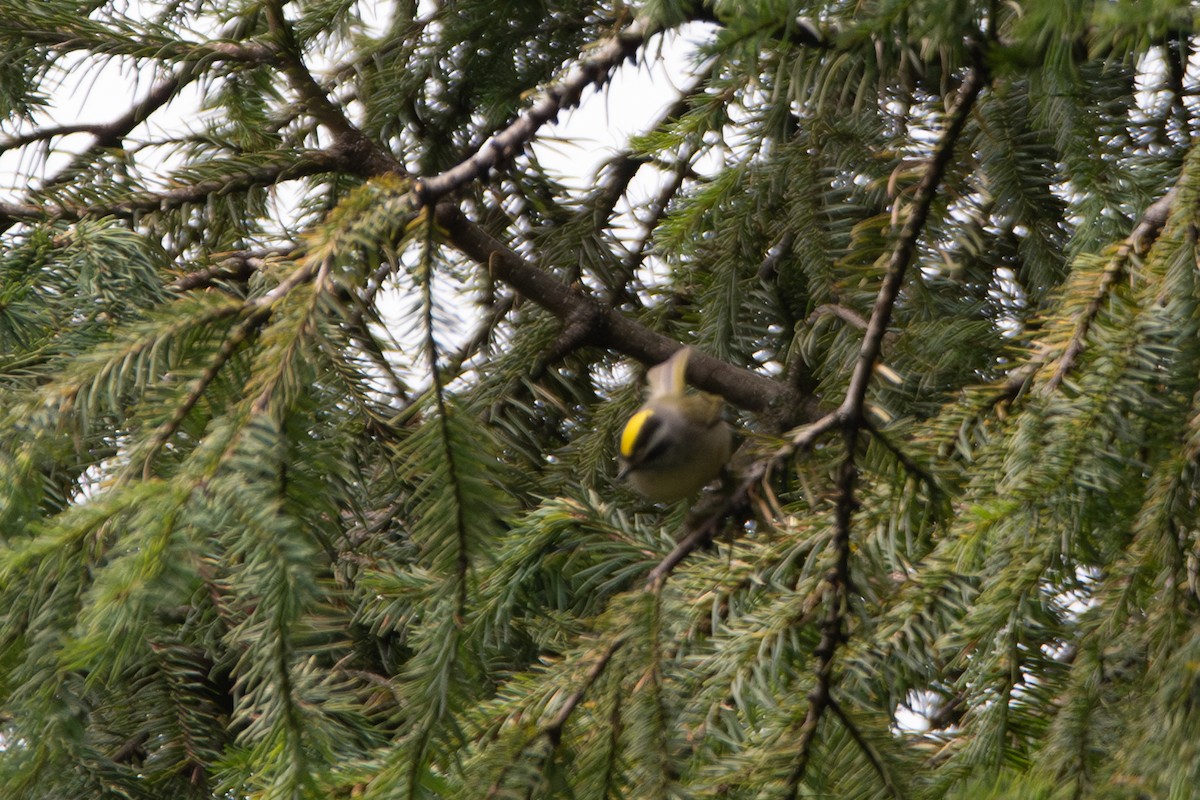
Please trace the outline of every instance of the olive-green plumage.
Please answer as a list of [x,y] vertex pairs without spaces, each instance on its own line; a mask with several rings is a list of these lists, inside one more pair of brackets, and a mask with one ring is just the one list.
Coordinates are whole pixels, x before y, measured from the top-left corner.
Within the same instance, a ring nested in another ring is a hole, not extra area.
[[647,375],[648,397],[644,405],[634,413],[624,427],[619,443],[620,477],[627,479],[634,489],[652,501],[671,502],[691,495],[715,478],[729,459],[732,448],[732,434],[729,427],[720,417],[722,402],[718,397],[704,393],[686,394],[685,372],[691,349],[686,347],[677,351],[671,358],[651,369]]

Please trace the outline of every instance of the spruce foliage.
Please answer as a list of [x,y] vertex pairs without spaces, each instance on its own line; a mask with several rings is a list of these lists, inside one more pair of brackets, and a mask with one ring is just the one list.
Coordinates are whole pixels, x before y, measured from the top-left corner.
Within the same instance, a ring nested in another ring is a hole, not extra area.
[[[789,0],[448,2],[0,0],[0,751],[4,798],[1185,798],[1200,784],[1200,299],[1195,7],[1172,0],[1014,3],[926,0],[826,4]],[[691,382],[726,399],[743,441],[725,486],[688,507],[650,506],[615,481],[614,439],[641,399],[640,374],[684,344],[696,347]],[[539,159],[562,117],[627,62],[649,66],[683,38],[695,56],[663,110],[581,189]],[[100,120],[61,119],[62,93],[104,67],[104,90],[128,80]]]

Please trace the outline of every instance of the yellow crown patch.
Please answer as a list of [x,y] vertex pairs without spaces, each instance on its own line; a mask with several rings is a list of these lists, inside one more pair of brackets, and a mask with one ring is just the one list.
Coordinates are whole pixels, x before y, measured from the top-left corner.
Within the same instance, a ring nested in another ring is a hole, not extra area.
[[627,459],[631,457],[640,434],[646,422],[654,413],[653,409],[643,408],[634,414],[627,422],[622,433],[619,447],[621,456]]

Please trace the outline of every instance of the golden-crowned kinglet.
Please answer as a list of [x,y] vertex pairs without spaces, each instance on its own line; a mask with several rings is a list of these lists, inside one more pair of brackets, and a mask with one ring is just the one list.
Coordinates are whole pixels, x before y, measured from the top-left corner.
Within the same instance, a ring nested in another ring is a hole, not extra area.
[[716,477],[730,458],[732,446],[732,435],[729,427],[720,417],[722,402],[719,397],[702,393],[686,394],[685,374],[691,348],[685,347],[675,352],[667,361],[650,369],[647,375],[648,397],[645,403],[626,423],[619,441],[620,471],[618,477],[627,479],[634,489],[652,501],[671,502],[692,494]]

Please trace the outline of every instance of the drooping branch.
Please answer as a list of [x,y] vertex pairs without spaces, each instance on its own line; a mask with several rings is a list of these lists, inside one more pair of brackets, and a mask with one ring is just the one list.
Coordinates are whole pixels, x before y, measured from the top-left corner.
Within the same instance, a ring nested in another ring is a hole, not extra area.
[[312,151],[301,156],[258,166],[249,166],[242,170],[179,187],[158,192],[145,192],[109,203],[98,203],[76,206],[56,204],[12,203],[0,203],[0,227],[7,227],[16,222],[56,219],[73,221],[89,217],[110,216],[127,220],[143,213],[177,208],[190,204],[202,202],[211,195],[220,195],[262,186],[270,186],[285,181],[330,171],[343,167],[343,159],[334,153],[323,151]]
[[837,650],[846,637],[845,614],[849,601],[850,576],[849,561],[854,513],[857,509],[856,487],[858,479],[858,437],[865,424],[865,400],[869,382],[880,353],[891,316],[937,190],[974,102],[986,82],[986,74],[981,65],[967,73],[945,127],[914,195],[906,221],[892,250],[844,400],[837,410],[830,415],[842,429],[844,454],[838,471],[832,565],[824,577],[828,607],[820,626],[821,637],[814,651],[816,659],[815,684],[808,696],[809,705],[799,731],[793,768],[788,778],[786,796],[792,800],[796,798],[810,762],[817,729],[825,712],[833,704],[834,662]]
[[[813,413],[814,401],[793,392],[789,396],[805,404],[805,408],[791,415],[793,422],[816,419],[797,431],[791,442],[771,457],[748,469],[731,497],[744,498],[754,483],[798,452],[808,448],[823,434],[838,427],[853,426],[855,433],[863,425],[866,391],[881,350],[892,312],[936,192],[974,102],[986,82],[986,74],[981,67],[968,73],[960,90],[953,110],[914,195],[907,219],[889,259],[884,279],[869,321],[845,398],[838,409],[817,419]],[[669,559],[673,562],[663,568],[665,574],[697,548],[707,542],[723,520],[737,510],[748,507],[740,501],[724,504],[703,521],[698,522],[679,544]],[[751,410],[762,410],[779,402],[785,391],[783,385],[752,373],[747,373],[774,385],[766,405],[740,403],[720,386],[702,384],[689,368],[689,380],[701,388],[721,395],[731,402]],[[532,289],[542,280],[554,281],[510,251],[511,258],[498,259],[513,267],[513,272],[530,279]],[[540,292],[532,298],[561,316],[573,312],[573,301],[565,287],[552,305],[539,300]],[[469,238],[491,237],[477,228],[477,235]],[[663,359],[653,355],[646,363],[656,363]],[[706,360],[702,353],[696,353],[696,361]],[[506,281],[524,291],[521,287],[505,276]],[[485,243],[472,241],[477,248]],[[454,212],[446,212],[448,219]]]

